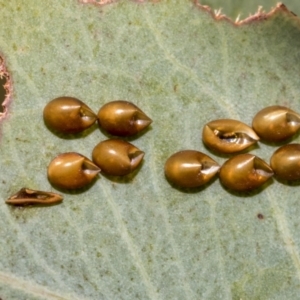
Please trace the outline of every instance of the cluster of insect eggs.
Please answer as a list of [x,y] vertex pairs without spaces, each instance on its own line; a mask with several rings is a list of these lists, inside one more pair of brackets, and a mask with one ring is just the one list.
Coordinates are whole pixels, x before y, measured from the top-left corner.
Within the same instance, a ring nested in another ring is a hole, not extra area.
[[[84,131],[98,121],[100,128],[112,135],[122,137],[132,136],[138,134],[151,124],[152,120],[141,110],[137,106],[130,102],[121,100],[109,102],[100,108],[97,115],[85,104],[81,101],[75,98],[69,97],[60,97],[51,101],[45,106],[43,114],[45,124],[50,129],[64,134],[77,133]],[[118,176],[123,176],[128,174],[135,170],[140,165],[145,153],[127,141],[116,139],[108,139],[97,144],[93,150],[92,155],[92,160],[76,152],[69,152],[60,154],[52,160],[48,167],[48,179],[54,186],[65,189],[76,189],[81,188],[91,183],[100,171],[107,175]]]
[[[184,188],[198,187],[207,183],[218,173],[221,182],[226,188],[237,191],[249,191],[258,188],[274,175],[280,180],[300,180],[300,144],[289,144],[281,147],[274,152],[270,160],[270,165],[255,155],[249,154],[239,154],[227,160],[221,167],[217,162],[205,154],[198,151],[190,150],[179,151],[168,158],[165,164],[165,176],[172,184]],[[206,124],[203,129],[202,138],[205,145],[212,150],[219,153],[234,154],[244,150],[256,143],[261,139],[270,143],[276,143],[285,141],[289,139],[298,132],[300,125],[300,115],[288,108],[281,106],[270,106],[257,113],[253,120],[252,128],[245,124],[239,121],[230,119],[222,119],[213,121]]]

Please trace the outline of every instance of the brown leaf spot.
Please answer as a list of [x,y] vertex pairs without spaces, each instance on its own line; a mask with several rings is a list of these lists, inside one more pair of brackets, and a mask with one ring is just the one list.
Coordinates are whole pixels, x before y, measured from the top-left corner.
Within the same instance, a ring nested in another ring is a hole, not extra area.
[[262,220],[263,218],[264,220],[264,215],[260,213],[258,213],[257,216],[257,218]]

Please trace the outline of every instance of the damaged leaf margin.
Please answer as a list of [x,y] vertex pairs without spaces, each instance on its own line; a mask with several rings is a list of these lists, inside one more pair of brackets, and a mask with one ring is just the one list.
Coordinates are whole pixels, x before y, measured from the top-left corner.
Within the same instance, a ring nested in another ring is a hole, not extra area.
[[[102,6],[108,4],[116,3],[120,0],[77,0],[80,2],[78,3],[87,4],[91,4],[99,6]],[[133,2],[142,3],[147,2],[156,3],[162,1],[160,0],[132,0]]]
[[12,95],[12,87],[11,78],[9,73],[6,67],[5,62],[2,55],[0,55],[0,78],[3,79],[4,77],[5,81],[5,84],[3,85],[5,92],[5,97],[4,101],[0,104],[2,107],[2,112],[0,112],[0,123],[7,115],[9,106],[11,101]]
[[238,26],[251,23],[258,21],[262,21],[266,20],[271,17],[275,14],[279,12],[282,12],[287,14],[292,18],[300,25],[300,20],[296,14],[291,11],[282,3],[277,3],[276,7],[274,7],[271,11],[267,13],[263,10],[262,6],[259,6],[257,11],[255,14],[251,15],[245,19],[241,20],[239,20],[240,16],[237,17],[235,21],[229,18],[224,14],[222,14],[221,9],[215,10],[213,10],[210,6],[206,5],[201,5],[198,0],[194,0],[195,5],[202,10],[203,10],[209,13],[214,19],[218,21],[220,20],[224,20]]
[[[288,9],[283,3],[279,2],[271,11],[267,13],[264,11],[262,6],[259,6],[256,13],[240,21],[240,14],[235,21],[228,17],[224,14],[222,14],[222,9],[213,9],[207,5],[203,5],[197,0],[191,0],[197,7],[204,11],[209,13],[215,20],[225,20],[235,25],[242,25],[251,23],[257,21],[261,21],[265,20],[269,18],[273,15],[281,11],[288,14],[300,24],[300,20],[297,15]],[[92,4],[98,6],[103,6],[109,4],[117,3],[120,0],[77,0],[82,4]],[[131,0],[139,3],[149,2],[156,3],[162,0]]]

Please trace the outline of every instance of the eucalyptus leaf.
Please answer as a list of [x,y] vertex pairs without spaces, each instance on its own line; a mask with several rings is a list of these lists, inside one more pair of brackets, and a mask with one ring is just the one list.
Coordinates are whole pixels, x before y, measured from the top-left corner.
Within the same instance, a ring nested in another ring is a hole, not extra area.
[[[259,190],[249,193],[233,193],[224,189],[217,178],[204,187],[196,190],[182,190],[172,187],[164,177],[164,163],[171,154],[183,149],[200,150],[222,164],[229,157],[212,154],[202,143],[201,132],[204,124],[214,119],[229,118],[240,120],[251,126],[253,116],[261,109],[270,105],[284,105],[299,112],[300,20],[281,5],[267,17],[238,26],[223,19],[215,20],[212,15],[191,1],[175,0],[152,2],[117,1],[108,5],[86,4],[73,0],[27,1],[22,4],[17,0],[5,1],[1,0],[0,50],[12,80],[12,99],[5,117],[1,119],[0,162],[0,299],[288,299],[299,299],[300,263],[299,213],[300,189],[299,184],[283,184],[274,180]],[[96,125],[79,135],[64,136],[53,133],[44,124],[42,114],[44,106],[51,100],[60,96],[78,97],[96,112],[106,102],[121,99],[133,102],[153,120],[149,130],[129,141],[146,153],[141,169],[123,179],[100,176],[89,188],[74,192],[58,191],[47,181],[47,166],[58,153],[74,151],[89,157],[97,143],[109,137]],[[22,188],[63,193],[64,200],[60,205],[16,207],[5,204],[5,200]],[[260,142],[251,152],[268,162],[276,146]],[[300,142],[299,134],[292,141]],[[220,4],[212,2],[213,10]]]

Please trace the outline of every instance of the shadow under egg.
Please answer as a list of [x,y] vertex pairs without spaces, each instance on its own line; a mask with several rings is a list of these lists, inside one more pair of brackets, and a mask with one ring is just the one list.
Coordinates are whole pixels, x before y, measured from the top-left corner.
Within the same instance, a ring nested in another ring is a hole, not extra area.
[[272,177],[265,182],[265,183],[258,187],[252,190],[238,191],[233,190],[226,187],[220,182],[220,184],[225,191],[230,194],[236,197],[248,198],[259,194],[274,183],[273,177]]
[[95,131],[97,130],[97,124],[95,123],[86,129],[80,132],[76,133],[64,133],[54,129],[47,125],[47,124],[44,120],[44,124],[51,133],[57,137],[64,140],[71,140],[83,138],[91,134]]
[[135,178],[138,174],[142,167],[144,163],[144,161],[143,159],[140,163],[133,171],[126,175],[121,176],[111,175],[106,174],[102,172],[100,173],[101,175],[102,176],[106,178],[110,181],[115,183],[124,184],[129,184],[133,182]]
[[240,154],[248,153],[249,152],[260,148],[258,141],[257,143],[253,144],[247,148],[237,152],[232,153],[228,153],[220,152],[216,150],[209,148],[202,140],[202,143],[205,149],[212,154],[219,157],[227,159],[237,155]]
[[51,186],[58,191],[65,194],[71,194],[78,195],[82,194],[86,192],[95,184],[96,184],[96,181],[100,180],[100,174],[102,175],[104,175],[100,173],[95,176],[95,177],[92,181],[83,187],[76,189],[70,189],[62,188],[53,184],[50,181]]
[[296,187],[300,186],[300,179],[296,180],[288,180],[277,177],[275,173],[274,176],[273,176],[275,180],[279,183],[287,186]]
[[213,178],[206,183],[200,186],[196,187],[188,187],[190,188],[184,187],[180,187],[180,186],[175,184],[171,181],[165,176],[164,176],[166,180],[172,188],[182,193],[187,194],[194,194],[199,193],[210,187],[217,179],[218,181],[218,172]]
[[298,140],[300,135],[300,131],[299,131],[296,133],[291,137],[290,137],[287,139],[277,142],[271,142],[261,139],[260,138],[259,142],[267,146],[280,147],[290,143],[294,141],[294,140]]
[[121,139],[130,142],[135,140],[146,134],[148,132],[153,130],[152,128],[152,124],[151,124],[141,131],[133,135],[126,136],[114,135],[113,135],[109,133],[103,128],[101,126],[97,120],[96,124],[97,123],[98,128],[103,135],[109,139]]

